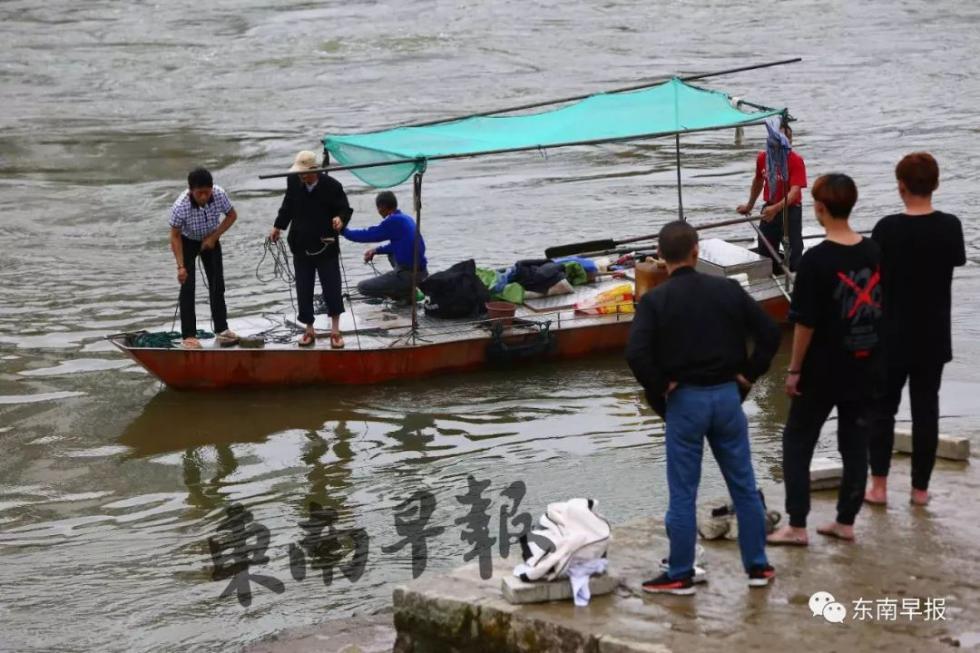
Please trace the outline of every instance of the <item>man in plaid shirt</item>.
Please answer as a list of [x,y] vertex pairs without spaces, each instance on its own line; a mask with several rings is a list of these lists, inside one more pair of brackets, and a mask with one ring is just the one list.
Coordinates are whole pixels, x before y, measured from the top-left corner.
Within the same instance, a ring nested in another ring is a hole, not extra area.
[[224,292],[223,265],[219,239],[237,219],[237,214],[224,190],[214,185],[211,173],[203,168],[196,168],[188,174],[188,189],[183,192],[172,207],[170,221],[170,242],[177,266],[177,279],[181,286],[179,296],[182,342],[184,348],[198,349],[202,346],[196,337],[195,290],[195,260],[200,255],[208,285],[213,326],[218,344],[222,346],[230,346],[238,343],[238,336],[228,329]]

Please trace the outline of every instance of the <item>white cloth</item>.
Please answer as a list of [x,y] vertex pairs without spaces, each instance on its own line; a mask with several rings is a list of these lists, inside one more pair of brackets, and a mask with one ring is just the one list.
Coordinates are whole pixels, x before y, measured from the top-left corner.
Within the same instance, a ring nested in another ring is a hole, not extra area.
[[591,596],[589,582],[590,576],[605,573],[608,565],[608,558],[599,558],[585,561],[573,560],[569,566],[567,572],[572,589],[574,604],[578,607],[588,606]]

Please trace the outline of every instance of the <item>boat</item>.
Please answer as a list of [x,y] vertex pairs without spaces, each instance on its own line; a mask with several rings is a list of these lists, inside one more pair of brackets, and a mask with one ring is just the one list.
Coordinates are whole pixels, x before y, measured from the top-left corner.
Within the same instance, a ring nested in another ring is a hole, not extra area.
[[[143,331],[108,335],[111,343],[172,389],[193,390],[321,384],[372,384],[544,360],[568,359],[624,350],[633,316],[633,297],[605,305],[601,311],[583,309],[607,294],[635,281],[636,267],[618,270],[572,289],[570,293],[537,297],[514,307],[513,316],[450,320],[431,317],[410,301],[408,306],[372,305],[353,297],[343,322],[347,348],[331,349],[325,337],[309,348],[298,348],[291,332],[284,338],[269,338],[282,325],[266,318],[231,324],[242,336],[252,336],[253,346],[220,347],[213,341],[205,341],[203,349],[183,349],[166,342],[146,346]],[[680,135],[689,133],[760,125],[772,117],[788,118],[788,110],[735,100],[723,92],[702,88],[691,83],[709,74],[682,79],[677,77],[606,92],[367,133],[323,137],[325,172],[346,170],[373,187],[391,187],[413,178],[415,218],[422,229],[421,201],[422,179],[427,166],[435,161],[512,152],[673,136],[677,150],[679,215],[683,218],[680,178]],[[743,246],[717,238],[702,238],[700,271],[737,279],[768,314],[781,323],[787,320],[790,275],[773,276],[771,260]],[[551,249],[596,260],[604,253],[619,256],[642,250],[636,241],[653,242],[654,236],[573,244]],[[559,103],[562,107],[518,116],[507,114]],[[743,218],[699,227],[703,229],[752,220]],[[326,332],[326,317],[317,317],[316,330]],[[787,63],[775,63],[733,69],[738,71]],[[331,155],[341,164],[329,165]]]

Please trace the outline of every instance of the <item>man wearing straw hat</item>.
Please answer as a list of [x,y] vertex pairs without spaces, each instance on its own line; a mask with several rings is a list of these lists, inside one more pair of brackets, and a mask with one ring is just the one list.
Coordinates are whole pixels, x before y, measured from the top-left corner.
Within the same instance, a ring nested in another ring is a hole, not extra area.
[[340,316],[344,311],[339,263],[338,233],[333,226],[333,218],[338,218],[344,226],[349,222],[352,211],[342,185],[324,172],[314,171],[320,167],[315,153],[311,151],[299,151],[289,171],[298,174],[287,177],[287,189],[269,238],[274,242],[278,241],[282,230],[289,229],[287,240],[293,256],[298,307],[298,321],[306,327],[297,344],[302,347],[313,346],[315,341],[313,302],[315,280],[318,275],[331,321],[330,348],[344,348],[344,343],[339,324]]

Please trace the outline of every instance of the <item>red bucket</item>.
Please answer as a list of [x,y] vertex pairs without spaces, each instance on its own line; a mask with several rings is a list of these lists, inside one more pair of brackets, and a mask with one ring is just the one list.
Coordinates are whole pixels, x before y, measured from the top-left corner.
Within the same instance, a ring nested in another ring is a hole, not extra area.
[[509,302],[501,301],[492,301],[486,303],[487,315],[489,319],[499,322],[504,329],[511,327],[517,306]]

